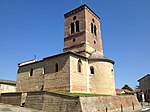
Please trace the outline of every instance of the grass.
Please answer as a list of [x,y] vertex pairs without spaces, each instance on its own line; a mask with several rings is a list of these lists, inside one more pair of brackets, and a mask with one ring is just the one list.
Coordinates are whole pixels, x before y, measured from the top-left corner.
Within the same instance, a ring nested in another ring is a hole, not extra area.
[[119,94],[116,96],[132,96],[134,94]]
[[63,92],[54,92],[56,93],[65,95],[76,96],[84,97],[88,97],[101,96],[111,96],[109,95],[98,94],[86,93],[77,93]]

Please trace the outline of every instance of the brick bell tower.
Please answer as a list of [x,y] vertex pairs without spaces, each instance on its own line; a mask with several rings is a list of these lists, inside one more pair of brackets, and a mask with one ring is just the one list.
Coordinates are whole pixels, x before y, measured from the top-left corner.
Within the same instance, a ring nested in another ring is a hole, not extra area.
[[79,7],[65,14],[64,13],[65,21],[65,27],[64,44],[64,52],[71,51],[87,57],[89,57],[93,52],[97,51],[101,53],[103,55],[102,43],[101,36],[100,23],[100,19],[87,5],[83,5]]

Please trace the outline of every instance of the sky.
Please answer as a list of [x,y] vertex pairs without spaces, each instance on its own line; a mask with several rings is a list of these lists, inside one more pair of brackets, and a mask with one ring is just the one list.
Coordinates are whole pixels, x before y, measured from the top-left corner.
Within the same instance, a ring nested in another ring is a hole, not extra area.
[[[63,52],[64,26],[64,14],[80,6],[82,2],[79,0],[0,0],[0,79],[15,80],[17,79],[17,75],[18,63],[33,59],[35,54],[38,60],[39,59],[56,54]],[[101,26],[103,47],[104,55],[109,58],[115,61],[115,78],[116,88],[120,88],[127,84],[134,89],[135,85],[139,85],[138,84],[137,80],[150,72],[150,0],[83,0],[83,4],[88,5],[101,19]]]

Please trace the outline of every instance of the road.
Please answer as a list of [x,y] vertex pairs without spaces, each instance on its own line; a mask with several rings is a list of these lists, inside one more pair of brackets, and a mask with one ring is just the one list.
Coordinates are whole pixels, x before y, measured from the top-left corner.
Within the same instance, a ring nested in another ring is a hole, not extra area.
[[0,112],[42,112],[42,111],[31,109],[23,107],[11,105],[5,104],[0,103]]

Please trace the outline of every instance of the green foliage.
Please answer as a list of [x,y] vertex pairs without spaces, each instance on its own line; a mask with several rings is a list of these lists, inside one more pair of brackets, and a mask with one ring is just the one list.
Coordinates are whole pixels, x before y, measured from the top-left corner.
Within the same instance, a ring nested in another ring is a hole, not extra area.
[[98,94],[86,93],[77,93],[63,92],[55,92],[55,93],[67,95],[75,96],[86,97],[99,96],[111,96],[109,95]]
[[122,87],[122,89],[126,89],[132,91],[134,90],[126,84]]

